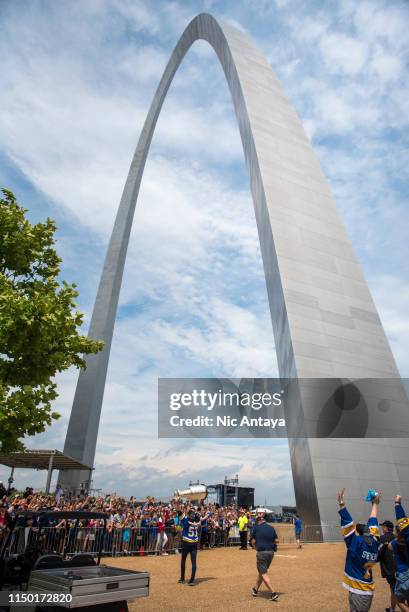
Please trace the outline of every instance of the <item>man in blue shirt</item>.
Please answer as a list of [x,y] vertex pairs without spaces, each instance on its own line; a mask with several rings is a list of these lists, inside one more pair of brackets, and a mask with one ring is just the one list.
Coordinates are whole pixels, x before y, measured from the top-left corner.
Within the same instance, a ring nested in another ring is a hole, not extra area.
[[302,548],[301,539],[302,525],[302,521],[299,515],[297,513],[294,518],[294,523],[295,535],[296,541],[298,545],[298,548]]
[[181,576],[178,582],[182,585],[185,581],[185,572],[186,558],[190,553],[192,566],[191,577],[188,583],[189,587],[195,584],[197,549],[199,538],[198,530],[200,526],[200,516],[195,511],[193,507],[189,509],[187,516],[185,514],[181,520],[182,532],[182,545],[181,568]]
[[263,582],[271,594],[271,600],[274,601],[278,600],[278,593],[273,591],[268,574],[268,569],[273,559],[274,553],[277,547],[278,539],[275,529],[265,521],[265,515],[263,513],[257,517],[257,523],[252,532],[252,545],[257,549],[257,565],[258,575],[256,585],[251,591],[253,596],[257,597],[260,586]]

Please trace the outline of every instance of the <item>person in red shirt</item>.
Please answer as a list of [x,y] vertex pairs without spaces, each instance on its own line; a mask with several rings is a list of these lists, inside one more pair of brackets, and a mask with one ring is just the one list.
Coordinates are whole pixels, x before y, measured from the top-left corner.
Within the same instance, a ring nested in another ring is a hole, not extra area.
[[163,551],[168,541],[168,537],[165,530],[166,520],[162,514],[158,517],[157,526],[157,534],[156,547],[155,549],[158,555],[167,555],[167,553]]
[[8,523],[7,511],[5,507],[1,505],[0,508],[0,543],[1,545]]

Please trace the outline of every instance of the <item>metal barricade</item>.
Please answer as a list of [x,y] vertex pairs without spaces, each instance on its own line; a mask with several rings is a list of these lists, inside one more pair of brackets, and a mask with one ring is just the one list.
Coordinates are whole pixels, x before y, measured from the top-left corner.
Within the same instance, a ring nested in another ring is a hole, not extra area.
[[239,529],[237,525],[232,525],[229,530],[226,544],[229,546],[236,546],[240,545],[240,540]]
[[[330,525],[303,525],[301,533],[301,543],[340,542],[343,540],[341,532],[340,525],[335,523]],[[293,526],[278,524],[274,524],[274,528],[276,529],[280,544],[296,544],[295,530]]]
[[[117,527],[113,525],[109,525],[106,531],[102,527],[68,526],[54,527],[22,527],[15,529],[13,536],[8,546],[9,554],[18,554],[29,548],[36,548],[43,554],[49,553],[64,554],[72,556],[81,552],[96,554],[101,547],[103,556],[144,555],[178,553],[181,549],[181,530],[175,527],[158,530],[156,526],[140,527]],[[337,523],[330,525],[304,525],[301,534],[301,543],[338,542],[342,541],[341,529]],[[199,537],[199,546],[206,548],[236,546],[240,544],[239,529],[234,525],[227,529],[209,530],[205,538]],[[296,544],[294,529],[288,525],[286,529],[279,524],[274,526],[281,544]],[[248,534],[251,540],[251,529]]]

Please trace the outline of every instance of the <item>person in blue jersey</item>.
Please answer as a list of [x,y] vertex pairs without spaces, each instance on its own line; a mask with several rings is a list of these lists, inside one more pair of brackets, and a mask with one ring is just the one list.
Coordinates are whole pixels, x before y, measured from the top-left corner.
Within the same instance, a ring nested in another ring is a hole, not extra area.
[[199,533],[198,533],[201,522],[200,516],[192,506],[188,511],[181,519],[182,533],[181,567],[181,576],[178,582],[181,584],[185,584],[185,574],[186,560],[189,554],[191,558],[191,576],[188,585],[192,587],[195,583],[197,550],[199,539]]
[[301,540],[302,524],[302,520],[298,514],[296,514],[294,518],[294,522],[295,536],[298,547],[298,548],[302,548]]
[[395,499],[395,511],[397,522],[396,531],[398,537],[387,545],[394,553],[396,565],[396,579],[394,591],[399,607],[403,612],[409,612],[409,523],[409,519],[406,515],[401,502],[401,496],[397,495]]
[[371,511],[367,524],[355,524],[345,505],[345,488],[338,493],[339,511],[342,531],[347,551],[343,581],[343,585],[349,592],[349,600],[350,612],[366,612],[370,610],[373,598],[374,584],[372,573],[372,568],[378,559],[379,538],[378,511],[381,493],[375,493],[371,499]]

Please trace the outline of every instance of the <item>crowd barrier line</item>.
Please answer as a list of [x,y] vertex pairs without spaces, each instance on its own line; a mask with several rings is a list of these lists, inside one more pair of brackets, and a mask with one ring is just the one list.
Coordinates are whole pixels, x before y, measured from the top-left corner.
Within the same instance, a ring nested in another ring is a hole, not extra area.
[[[123,527],[110,526],[104,531],[103,527],[80,526],[44,527],[20,527],[16,528],[9,546],[9,553],[14,554],[22,552],[28,548],[37,548],[44,553],[63,553],[69,556],[84,552],[96,555],[101,547],[103,556],[117,556],[179,553],[181,549],[182,531],[177,527],[172,527],[161,530],[154,526],[142,527]],[[233,525],[229,529],[199,530],[199,546],[204,549],[222,547],[238,546],[241,542],[237,525]],[[301,535],[301,542],[306,543],[333,542],[342,541],[339,524],[326,526],[312,525],[304,525]],[[290,527],[280,530],[280,524],[272,524],[276,529],[280,544],[296,544],[295,530]],[[0,544],[5,532],[0,533]],[[247,531],[251,540],[251,528]]]

